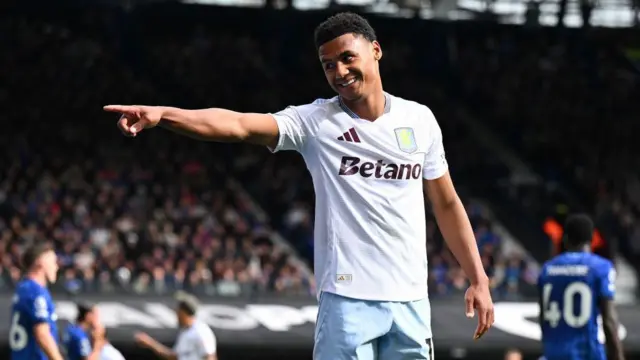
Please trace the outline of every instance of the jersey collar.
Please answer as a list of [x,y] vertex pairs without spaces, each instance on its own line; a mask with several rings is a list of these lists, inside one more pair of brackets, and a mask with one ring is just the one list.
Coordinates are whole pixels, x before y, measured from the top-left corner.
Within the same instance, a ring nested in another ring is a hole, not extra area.
[[[338,96],[338,100],[340,108],[347,114],[351,117],[355,119],[359,119],[361,118],[345,105],[340,96]],[[385,100],[385,105],[383,114],[386,114],[390,112],[391,103],[391,99],[389,94],[385,92],[384,94]]]

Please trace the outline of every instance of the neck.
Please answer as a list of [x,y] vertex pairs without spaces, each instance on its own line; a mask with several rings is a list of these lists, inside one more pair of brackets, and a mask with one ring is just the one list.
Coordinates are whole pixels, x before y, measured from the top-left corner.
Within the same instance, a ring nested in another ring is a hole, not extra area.
[[342,99],[343,103],[352,111],[362,119],[373,121],[375,120],[384,114],[386,102],[386,98],[381,85],[381,84],[369,95],[356,100],[350,100]]
[[185,319],[182,325],[182,328],[188,328],[192,326],[195,320],[195,317],[189,317]]
[[590,245],[586,244],[586,245],[574,247],[568,247],[567,250],[569,252],[591,252],[591,248]]
[[27,278],[32,280],[34,281],[43,287],[47,285],[46,277],[44,274],[32,271],[31,271],[27,273]]

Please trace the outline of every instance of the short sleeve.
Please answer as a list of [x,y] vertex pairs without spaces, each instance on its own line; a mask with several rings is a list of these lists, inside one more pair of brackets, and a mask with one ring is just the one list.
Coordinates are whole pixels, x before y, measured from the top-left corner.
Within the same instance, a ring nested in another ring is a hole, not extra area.
[[50,313],[49,315],[48,304],[46,297],[42,293],[37,293],[35,297],[25,299],[27,312],[29,319],[33,325],[49,321]]
[[217,341],[215,335],[212,330],[208,327],[203,327],[201,331],[199,331],[199,335],[197,338],[198,344],[196,344],[199,354],[202,357],[215,354],[217,349]]
[[443,139],[441,130],[432,112],[428,108],[427,110],[428,132],[431,142],[426,154],[423,166],[423,178],[427,180],[434,180],[443,176],[448,171],[448,165],[443,144]]
[[606,262],[606,265],[602,267],[602,270],[598,274],[599,278],[599,287],[600,297],[613,300],[615,293],[616,270],[611,262]]
[[278,141],[275,148],[268,148],[273,152],[277,152],[283,150],[293,150],[301,152],[305,145],[308,135],[303,119],[303,115],[301,113],[304,109],[301,107],[290,106],[285,109],[272,115],[275,119],[279,130]]

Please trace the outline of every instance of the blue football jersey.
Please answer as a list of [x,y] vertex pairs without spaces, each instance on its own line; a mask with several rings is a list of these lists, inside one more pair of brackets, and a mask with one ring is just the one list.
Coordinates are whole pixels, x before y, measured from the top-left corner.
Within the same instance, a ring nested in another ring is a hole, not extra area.
[[58,331],[56,323],[57,317],[54,304],[50,294],[47,288],[30,279],[25,279],[18,284],[13,299],[11,318],[11,323],[9,329],[9,342],[12,360],[47,360],[46,356],[37,343],[33,331],[34,326],[40,323],[48,323],[50,327],[52,336],[57,340]]
[[586,252],[567,252],[557,256],[544,264],[538,282],[541,299],[542,322],[541,326],[544,355],[547,360],[606,360],[606,355],[604,347],[598,339],[599,327],[599,299],[613,299],[615,291],[615,272],[612,262],[600,256]]
[[89,356],[93,350],[88,336],[84,329],[76,325],[69,325],[66,330],[63,336],[63,340],[66,350],[67,360],[81,360]]

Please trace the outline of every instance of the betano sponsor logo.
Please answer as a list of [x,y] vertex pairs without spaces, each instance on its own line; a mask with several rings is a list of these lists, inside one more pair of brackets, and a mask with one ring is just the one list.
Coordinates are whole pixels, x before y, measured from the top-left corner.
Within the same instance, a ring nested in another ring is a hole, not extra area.
[[339,176],[348,176],[357,174],[366,178],[373,177],[377,179],[398,180],[402,180],[419,179],[422,174],[422,167],[419,163],[413,164],[397,164],[386,162],[383,160],[377,160],[376,162],[362,161],[360,157],[343,156],[341,160],[341,164],[339,172]]

